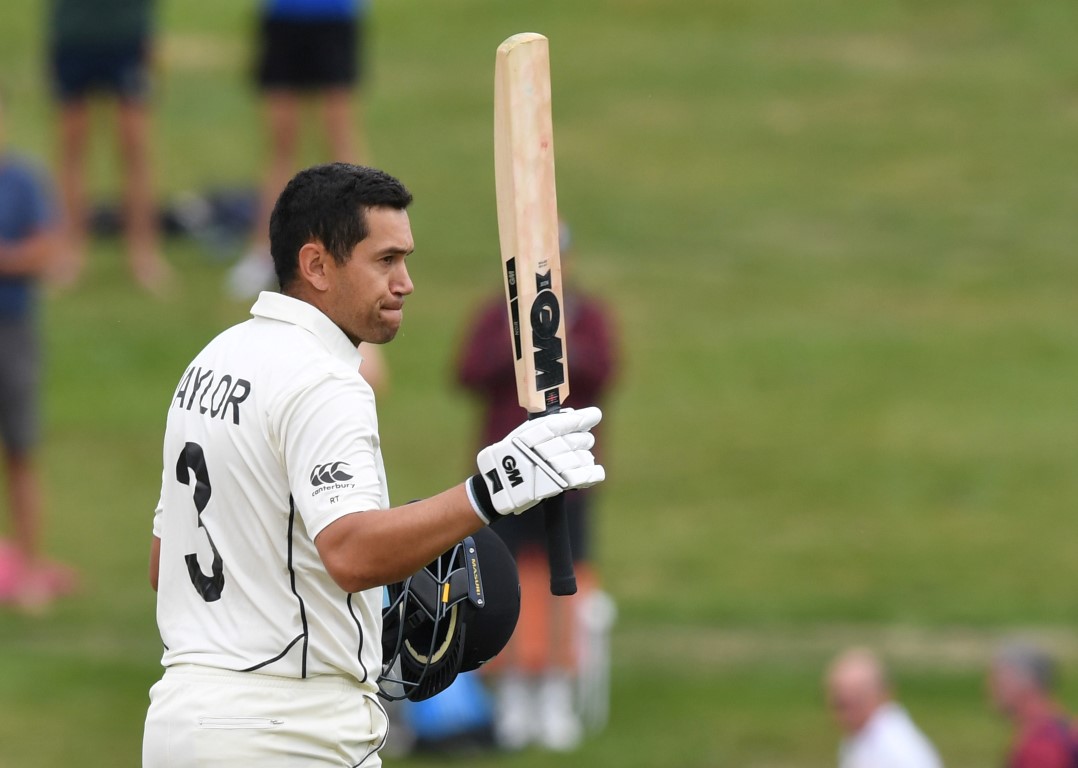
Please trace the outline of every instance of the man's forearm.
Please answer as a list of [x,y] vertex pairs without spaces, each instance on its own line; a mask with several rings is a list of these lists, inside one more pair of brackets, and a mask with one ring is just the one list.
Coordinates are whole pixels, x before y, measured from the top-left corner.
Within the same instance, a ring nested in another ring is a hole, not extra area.
[[56,247],[55,236],[51,233],[41,232],[19,241],[0,241],[0,275],[12,277],[35,277],[43,275],[48,269]]
[[315,541],[328,572],[341,587],[352,592],[401,580],[433,560],[463,538],[484,525],[475,511],[462,484],[434,496],[402,507],[360,512],[338,519],[319,534]]

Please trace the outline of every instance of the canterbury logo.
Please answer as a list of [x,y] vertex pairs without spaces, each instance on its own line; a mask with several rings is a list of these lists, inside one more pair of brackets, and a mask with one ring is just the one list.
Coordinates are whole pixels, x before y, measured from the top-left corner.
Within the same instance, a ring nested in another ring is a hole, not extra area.
[[310,480],[311,484],[315,486],[323,485],[351,480],[353,476],[342,469],[342,467],[348,467],[347,463],[342,461],[329,463],[315,466],[311,473]]

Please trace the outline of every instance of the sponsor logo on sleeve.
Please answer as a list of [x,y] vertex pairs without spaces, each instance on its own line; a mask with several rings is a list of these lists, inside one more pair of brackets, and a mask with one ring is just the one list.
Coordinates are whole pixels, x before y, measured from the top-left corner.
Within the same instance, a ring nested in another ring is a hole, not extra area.
[[311,495],[316,496],[326,491],[347,489],[353,487],[354,483],[350,482],[353,478],[348,464],[342,460],[316,465],[310,475],[310,481],[314,489]]

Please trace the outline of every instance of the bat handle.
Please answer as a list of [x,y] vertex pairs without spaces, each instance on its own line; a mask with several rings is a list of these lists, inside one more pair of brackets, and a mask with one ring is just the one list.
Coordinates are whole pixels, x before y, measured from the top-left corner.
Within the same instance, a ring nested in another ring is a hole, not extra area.
[[[543,505],[544,518],[547,543],[551,594],[557,596],[566,596],[575,594],[577,590],[567,513],[563,493],[544,500]],[[548,409],[545,413],[551,413],[560,409],[556,406]],[[531,418],[545,414],[531,414]]]
[[565,508],[564,494],[559,494],[544,501],[544,514],[547,540],[551,595],[566,596],[576,594],[577,588],[571,546],[567,513]]

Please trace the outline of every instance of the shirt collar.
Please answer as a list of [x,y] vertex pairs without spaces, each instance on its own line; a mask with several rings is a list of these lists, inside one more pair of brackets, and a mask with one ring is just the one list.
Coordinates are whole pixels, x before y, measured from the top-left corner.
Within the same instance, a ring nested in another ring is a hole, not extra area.
[[253,316],[289,323],[303,328],[318,338],[331,354],[358,370],[362,362],[362,356],[339,327],[334,324],[330,318],[310,303],[275,292],[262,291],[250,311]]
[[893,701],[889,701],[880,705],[870,717],[862,729],[861,733],[866,733],[875,728],[881,728],[894,721],[899,720],[906,719],[908,716],[905,709],[900,705]]

